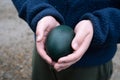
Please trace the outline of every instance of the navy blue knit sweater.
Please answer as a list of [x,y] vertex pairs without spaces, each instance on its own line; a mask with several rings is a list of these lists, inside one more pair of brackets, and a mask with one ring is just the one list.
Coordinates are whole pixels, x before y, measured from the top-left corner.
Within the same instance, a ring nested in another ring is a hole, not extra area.
[[74,30],[75,25],[80,21],[86,19],[90,19],[93,24],[94,33],[93,38],[91,44],[89,48],[83,57],[75,64],[73,65],[78,66],[93,66],[103,64],[112,59],[115,53],[116,53],[117,45],[120,41],[120,0],[12,0],[18,11],[20,17],[25,20],[33,31],[34,33],[36,30],[36,25],[38,21],[39,20],[43,17],[49,15],[50,15],[54,17],[62,24],[63,24],[71,26]]

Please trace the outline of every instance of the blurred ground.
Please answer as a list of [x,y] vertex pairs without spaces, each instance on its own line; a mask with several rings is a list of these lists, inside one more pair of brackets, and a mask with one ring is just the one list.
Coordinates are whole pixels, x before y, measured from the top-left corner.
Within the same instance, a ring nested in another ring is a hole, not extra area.
[[[18,18],[16,10],[13,5],[11,1],[12,0],[0,0],[0,80],[31,80],[31,70],[32,54],[32,50],[34,43],[34,38],[33,33],[25,22],[19,18]],[[117,53],[114,58],[113,60],[114,62],[114,72],[111,80],[119,80],[120,78],[120,47],[118,44],[118,49]]]
[[0,0],[0,80],[31,80],[31,63],[32,49],[34,42],[33,40],[34,38],[32,31],[31,31],[26,23],[17,16],[18,15],[15,8],[14,7],[11,1],[12,0]]

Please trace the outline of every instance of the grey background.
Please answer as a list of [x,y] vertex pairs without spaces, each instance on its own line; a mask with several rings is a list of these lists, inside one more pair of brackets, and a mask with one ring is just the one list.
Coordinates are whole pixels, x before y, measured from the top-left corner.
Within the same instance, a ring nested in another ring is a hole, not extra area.
[[[31,80],[31,72],[32,68],[31,64],[32,60],[32,52],[34,44],[34,37],[33,33],[26,23],[24,21],[19,18],[17,12],[12,3],[11,0],[0,0],[0,80]],[[118,44],[118,49],[116,54],[114,58],[113,57],[114,68],[114,72],[112,76],[111,80],[120,80],[120,47]]]

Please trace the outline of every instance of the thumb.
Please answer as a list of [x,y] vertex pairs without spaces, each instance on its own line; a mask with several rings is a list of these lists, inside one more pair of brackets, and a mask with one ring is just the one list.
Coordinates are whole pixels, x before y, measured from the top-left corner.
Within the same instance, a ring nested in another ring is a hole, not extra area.
[[85,34],[84,34],[80,31],[81,32],[76,32],[76,34],[72,42],[72,48],[75,50],[77,50],[82,44],[85,38]]
[[76,50],[79,48],[78,37],[77,35],[76,35],[73,40],[72,43],[72,47],[75,51]]
[[44,33],[44,31],[40,30],[42,31],[38,31],[36,34],[36,41],[38,42],[42,40]]
[[42,35],[37,35],[36,40],[38,42],[42,40],[43,35],[41,34]]

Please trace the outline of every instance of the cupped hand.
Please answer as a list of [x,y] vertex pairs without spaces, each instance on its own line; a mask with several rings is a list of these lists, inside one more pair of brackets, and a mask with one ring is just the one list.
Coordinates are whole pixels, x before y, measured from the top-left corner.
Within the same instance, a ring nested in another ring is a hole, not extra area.
[[75,36],[73,40],[71,45],[72,45],[73,50],[74,48],[74,52],[73,53],[68,55],[64,57],[61,57],[58,61],[58,62],[54,64],[54,68],[58,71],[64,70],[65,69],[69,67],[73,64],[80,60],[81,58],[85,53],[90,45],[93,35],[93,26],[90,20],[83,20],[79,22],[76,26],[74,30],[75,32]]
[[52,59],[48,56],[45,50],[45,46],[44,46],[47,35],[49,32],[50,31],[57,26],[60,25],[59,22],[55,21],[57,20],[51,16],[48,16],[44,17],[38,22],[36,30],[36,44],[37,50],[39,54],[45,61],[51,65],[53,63]]

